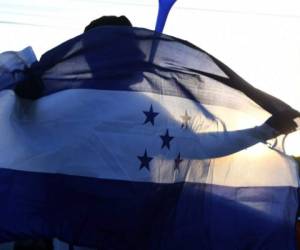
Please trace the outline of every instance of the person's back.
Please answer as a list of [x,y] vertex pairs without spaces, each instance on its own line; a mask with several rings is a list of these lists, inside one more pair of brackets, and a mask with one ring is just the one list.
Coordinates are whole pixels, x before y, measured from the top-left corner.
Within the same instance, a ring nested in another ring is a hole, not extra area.
[[[269,119],[266,124],[278,131],[275,132],[276,134],[287,133],[291,131],[295,128],[295,125],[292,120],[291,117],[286,114],[277,114]],[[102,26],[119,25],[124,26],[131,26],[130,22],[123,18],[113,17],[102,17],[92,22],[85,28],[85,32],[89,32],[92,29]],[[70,247],[68,246],[63,246],[58,244],[54,246],[56,250],[64,250]],[[287,119],[283,121],[282,122],[282,117],[286,117]],[[72,247],[75,249],[81,249],[76,246]],[[87,248],[82,248],[82,250],[84,249],[85,250]]]

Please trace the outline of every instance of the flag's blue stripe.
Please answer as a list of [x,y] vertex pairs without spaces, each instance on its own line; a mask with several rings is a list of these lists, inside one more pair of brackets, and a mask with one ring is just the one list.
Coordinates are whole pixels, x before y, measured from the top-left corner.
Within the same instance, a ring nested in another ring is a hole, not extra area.
[[72,39],[49,51],[43,55],[40,62],[32,69],[37,78],[33,78],[26,88],[18,87],[18,93],[24,97],[41,89],[40,96],[45,96],[59,91],[71,89],[91,89],[145,92],[186,98],[200,103],[225,106],[241,110],[249,105],[249,99],[238,91],[221,82],[221,80],[227,79],[225,75],[207,55],[202,51],[174,38],[163,36],[159,37],[159,52],[153,61],[149,59],[153,42],[157,38],[152,31],[137,29],[115,29],[103,28],[97,29]]
[[297,188],[287,187],[243,187],[239,188],[190,183],[160,184],[104,180],[84,177],[37,173],[0,169],[0,176],[1,187],[0,192],[1,207],[0,220],[0,242],[14,240],[21,235],[25,238],[29,236],[38,237],[57,237],[63,240],[71,242],[76,239],[74,243],[78,245],[101,246],[101,249],[129,250],[172,250],[181,249],[196,250],[207,250],[259,249],[286,250],[295,249],[295,239],[294,226],[297,204]]
[[[144,72],[133,77],[133,79],[126,79],[126,77],[116,75],[106,79],[97,79],[97,75],[92,79],[77,79],[81,77],[74,75],[74,80],[64,79],[44,79],[43,97],[59,91],[71,89],[88,89],[125,91],[144,92],[172,96],[181,97],[205,104],[221,105],[237,109],[241,109],[246,106],[244,105],[249,103],[249,99],[239,92],[224,85],[219,82],[202,77],[203,81],[199,81],[190,76],[186,76],[186,79],[179,83],[179,78],[184,78],[178,73],[174,73],[169,77],[167,76],[164,78],[150,72]],[[136,76],[137,80],[133,80]]]
[[[162,77],[162,73],[158,76],[150,72],[144,72],[132,77],[132,79],[119,75],[112,76],[105,79],[97,79],[97,75],[90,79],[80,79],[80,76],[74,76],[74,79],[51,79],[51,77],[43,79],[43,91],[42,96],[47,96],[60,91],[74,89],[89,89],[100,90],[151,93],[188,99],[201,104],[227,107],[233,109],[255,113],[257,110],[257,106],[247,97],[238,91],[220,83],[214,80],[209,80],[205,77],[202,77],[203,81],[195,79],[191,76],[183,76],[178,73],[174,73],[170,76]],[[180,79],[186,78],[180,82]],[[157,69],[156,73],[160,71]]]

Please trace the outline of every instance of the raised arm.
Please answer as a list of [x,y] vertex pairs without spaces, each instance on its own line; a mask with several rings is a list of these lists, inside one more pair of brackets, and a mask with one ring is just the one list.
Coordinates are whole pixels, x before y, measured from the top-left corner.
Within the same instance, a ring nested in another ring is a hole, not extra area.
[[[270,117],[265,123],[260,126],[242,130],[230,131],[215,132],[207,133],[201,133],[195,136],[194,145],[198,145],[190,152],[190,157],[195,157],[199,159],[212,158],[220,157],[232,154],[252,146],[258,143],[263,142],[263,143],[270,139],[274,138],[281,134],[287,134],[295,130],[297,126],[296,123],[285,114],[278,114]],[[183,147],[187,147],[187,143],[186,145]]]

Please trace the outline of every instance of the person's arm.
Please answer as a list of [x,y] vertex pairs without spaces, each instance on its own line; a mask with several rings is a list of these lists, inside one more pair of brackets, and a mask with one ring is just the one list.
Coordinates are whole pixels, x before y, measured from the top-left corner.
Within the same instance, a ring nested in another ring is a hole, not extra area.
[[287,118],[285,114],[272,115],[265,123],[260,126],[243,130],[202,133],[195,135],[195,144],[197,145],[194,150],[191,151],[191,157],[195,157],[199,159],[213,158],[220,157],[228,155],[235,153],[252,146],[260,142],[265,142],[270,139],[274,138],[281,134],[287,134],[295,130],[297,126],[295,122],[291,119],[284,119]]
[[203,133],[197,135],[197,146],[194,152],[197,156],[195,156],[199,159],[212,158],[221,157],[235,153],[252,146],[260,142],[264,142],[272,138],[277,134],[275,130],[270,127],[266,124],[263,125],[256,127],[242,130],[230,131]]

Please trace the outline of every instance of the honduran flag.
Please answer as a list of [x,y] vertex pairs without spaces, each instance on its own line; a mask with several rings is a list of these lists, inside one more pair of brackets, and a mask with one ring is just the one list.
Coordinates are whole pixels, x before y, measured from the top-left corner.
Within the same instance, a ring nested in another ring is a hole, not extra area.
[[281,151],[279,139],[274,137],[274,131],[264,123],[271,113],[293,110],[280,101],[257,90],[246,83],[226,66],[205,52],[185,41],[144,29],[124,27],[100,27],[69,40],[44,54],[39,62],[26,62],[26,53],[4,53],[1,66],[0,119],[0,242],[31,238],[57,238],[76,245],[95,247],[106,250],[234,250],[257,249],[295,250],[295,223],[298,204],[298,178],[295,162]]

